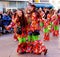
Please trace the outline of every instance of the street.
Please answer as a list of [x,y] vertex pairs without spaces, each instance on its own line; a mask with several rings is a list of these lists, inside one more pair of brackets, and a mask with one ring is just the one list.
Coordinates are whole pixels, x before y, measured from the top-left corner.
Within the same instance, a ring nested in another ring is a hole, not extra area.
[[[47,41],[43,43],[46,45],[46,46],[48,50],[48,52],[46,56],[44,56],[43,54],[39,55],[33,54],[28,53],[30,54],[19,54],[21,55],[17,54],[17,52],[16,51],[18,42],[15,42],[13,38],[13,34],[5,34],[7,35],[0,36],[0,57],[56,57],[60,57],[60,34],[59,37],[52,37],[52,34],[50,34],[50,41]],[[43,40],[43,36],[42,38],[43,34],[41,31],[40,39],[41,37]]]

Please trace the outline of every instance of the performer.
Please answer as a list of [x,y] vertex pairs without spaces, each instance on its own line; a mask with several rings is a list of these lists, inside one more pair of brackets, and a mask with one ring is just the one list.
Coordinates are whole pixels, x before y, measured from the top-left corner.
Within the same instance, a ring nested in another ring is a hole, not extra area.
[[55,13],[51,18],[52,18],[53,26],[53,36],[58,36],[59,34],[59,28],[58,24],[59,26],[58,17]]
[[43,28],[44,34],[44,41],[49,41],[50,39],[49,32],[50,34],[50,27],[49,29],[50,22],[49,21],[45,19],[44,22],[44,30]]
[[31,21],[31,13],[32,12],[28,11],[27,12],[25,15],[26,18],[28,23],[28,26],[27,30],[28,34],[27,41],[26,52],[28,53],[32,53],[32,43],[31,42],[32,36],[31,32],[32,33],[30,29]]
[[44,45],[40,45],[41,43],[40,39],[39,38],[40,33],[39,32],[40,28],[39,24],[38,20],[39,22],[38,18],[39,20],[39,16],[38,12],[33,12],[32,15],[32,20],[30,28],[31,26],[31,37],[33,38],[29,38],[32,40],[30,40],[32,44],[33,48],[32,46],[32,52],[35,54],[41,54],[43,51],[45,56],[47,52],[47,51],[46,47]]
[[25,53],[26,51],[27,42],[26,44],[27,31],[27,26],[28,24],[26,19],[24,15],[24,12],[22,10],[18,10],[17,13],[17,36],[19,43],[18,44],[17,53]]
[[2,12],[0,12],[0,35],[2,35],[2,34],[3,22],[2,18],[3,18]]
[[44,15],[44,13],[41,8],[39,11],[40,19],[39,17],[40,26],[40,30],[43,31],[44,21],[44,17],[43,19]]
[[50,34],[49,36],[50,32],[52,32],[53,27],[52,29],[53,22],[52,24],[51,16],[53,15],[53,10],[48,11],[50,12],[46,12],[48,13],[45,20],[44,21],[44,31],[43,29],[44,33],[44,40],[47,41],[45,40],[49,41],[50,39]]

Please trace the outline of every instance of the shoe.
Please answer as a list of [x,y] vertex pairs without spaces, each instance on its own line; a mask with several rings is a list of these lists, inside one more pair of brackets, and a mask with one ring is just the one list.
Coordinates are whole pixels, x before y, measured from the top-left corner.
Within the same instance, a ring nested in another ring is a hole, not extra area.
[[47,49],[44,50],[44,55],[48,54],[47,53]]

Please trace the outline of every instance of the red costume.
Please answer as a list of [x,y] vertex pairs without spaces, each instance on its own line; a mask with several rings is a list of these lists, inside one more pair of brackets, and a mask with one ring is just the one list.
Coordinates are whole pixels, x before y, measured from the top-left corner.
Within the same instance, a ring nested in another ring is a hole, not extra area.
[[40,30],[43,31],[44,23],[44,18],[41,18],[40,21]]
[[43,28],[44,34],[44,41],[48,41],[50,39],[49,32],[50,34],[50,29],[49,25],[50,27],[50,22],[48,20],[44,20],[44,30]]
[[[25,27],[23,23],[22,27],[21,24],[18,26],[17,27],[17,37],[19,42],[17,50],[17,53],[26,53],[27,45],[26,39],[27,35],[27,25]],[[27,23],[27,21],[25,22]]]
[[58,25],[59,25],[58,19],[56,14],[55,13],[52,17],[53,27],[53,34],[54,36],[58,36],[59,34],[59,29]]
[[33,52],[35,54],[41,54],[43,51],[45,56],[47,52],[47,50],[46,48],[41,41],[40,39],[39,41],[39,36],[38,38],[39,34],[40,26],[39,25],[38,18],[34,15],[32,15],[32,21],[30,27],[32,34],[31,32],[31,37],[33,38],[29,38],[30,40],[28,47],[28,50],[26,51]]

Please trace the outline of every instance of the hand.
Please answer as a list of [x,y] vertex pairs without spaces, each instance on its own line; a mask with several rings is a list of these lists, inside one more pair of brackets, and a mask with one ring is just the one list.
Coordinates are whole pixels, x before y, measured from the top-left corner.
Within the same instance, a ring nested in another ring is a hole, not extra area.
[[10,30],[9,29],[6,25],[5,28],[6,30]]

